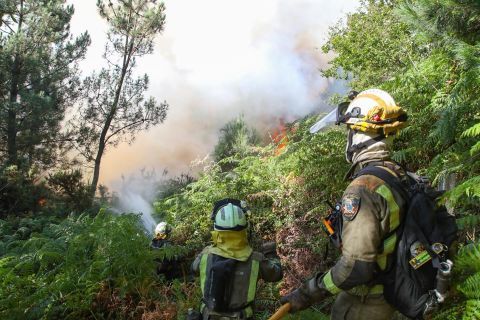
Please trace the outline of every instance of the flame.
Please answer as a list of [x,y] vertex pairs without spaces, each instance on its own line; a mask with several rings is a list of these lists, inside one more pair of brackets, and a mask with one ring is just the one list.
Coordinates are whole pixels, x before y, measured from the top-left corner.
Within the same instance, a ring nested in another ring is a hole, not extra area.
[[277,156],[281,154],[285,151],[285,149],[289,143],[289,139],[288,135],[289,133],[293,133],[296,131],[296,127],[292,124],[286,124],[283,118],[280,118],[278,127],[274,129],[271,135],[273,144],[276,144],[275,155]]
[[47,202],[46,198],[42,198],[44,197],[40,198],[38,201],[38,205],[41,207],[44,207],[47,203]]

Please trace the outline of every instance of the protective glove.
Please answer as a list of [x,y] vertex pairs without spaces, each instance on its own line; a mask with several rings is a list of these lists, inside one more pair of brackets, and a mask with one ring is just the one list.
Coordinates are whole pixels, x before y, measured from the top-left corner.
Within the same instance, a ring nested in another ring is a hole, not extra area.
[[324,273],[318,273],[317,275],[304,283],[301,287],[297,289],[285,296],[280,299],[281,304],[290,303],[291,305],[290,314],[298,311],[303,310],[309,307],[313,304],[317,303],[331,295],[327,290],[318,285],[322,283]]
[[276,242],[272,241],[264,243],[263,243],[260,250],[267,258],[276,258],[278,257],[276,251]]
[[306,309],[311,306],[311,302],[309,296],[308,296],[303,292],[302,288],[299,288],[280,298],[281,305],[282,304],[290,303],[291,307],[289,312],[294,313],[298,311]]

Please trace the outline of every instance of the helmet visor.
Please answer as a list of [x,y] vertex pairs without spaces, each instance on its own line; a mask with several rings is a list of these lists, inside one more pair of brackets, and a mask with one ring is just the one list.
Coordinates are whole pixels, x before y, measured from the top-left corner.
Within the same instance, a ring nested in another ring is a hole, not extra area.
[[343,102],[338,105],[337,110],[336,116],[336,120],[335,124],[340,125],[338,124],[343,123],[348,120],[349,116],[349,114],[347,114],[347,110],[349,106],[350,102]]
[[346,114],[350,102],[344,102],[339,104],[337,108],[333,110],[310,128],[310,133],[315,133],[333,124],[340,125],[338,124],[343,123],[349,118],[349,114]]
[[336,121],[337,109],[334,109],[311,127],[309,131],[313,134],[331,125],[336,123]]

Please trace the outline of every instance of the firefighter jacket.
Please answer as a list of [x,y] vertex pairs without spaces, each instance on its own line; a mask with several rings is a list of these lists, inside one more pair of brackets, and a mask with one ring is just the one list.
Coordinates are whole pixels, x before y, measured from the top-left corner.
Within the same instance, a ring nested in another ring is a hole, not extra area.
[[[184,257],[175,255],[168,258],[158,259],[160,258],[155,259],[157,266],[156,268],[157,274],[163,274],[168,281],[172,280],[176,278],[180,278],[185,277],[188,273],[188,267],[185,266],[185,261]],[[163,250],[168,248],[172,248],[173,245],[171,241],[166,239],[157,239],[153,238],[151,242],[151,248],[157,250]]]
[[[379,280],[379,275],[391,265],[397,238],[396,231],[400,224],[405,211],[406,202],[396,191],[391,189],[383,180],[371,175],[361,175],[353,180],[344,192],[341,203],[343,220],[341,257],[334,266],[322,277],[318,277],[317,286],[328,291],[332,294],[336,294],[342,291],[347,291],[355,295],[364,296],[370,294],[383,294],[383,287]],[[383,162],[369,165],[375,165],[397,176],[402,177],[402,169],[390,162]]]

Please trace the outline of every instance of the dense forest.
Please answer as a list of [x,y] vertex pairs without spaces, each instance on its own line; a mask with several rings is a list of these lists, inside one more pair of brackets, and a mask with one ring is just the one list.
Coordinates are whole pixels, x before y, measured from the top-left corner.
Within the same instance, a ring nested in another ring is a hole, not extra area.
[[[153,0],[98,1],[98,9],[109,25],[108,41],[105,45],[105,68],[83,78],[77,65],[85,54],[91,39],[86,33],[75,39],[70,36],[69,23],[75,9],[61,0],[3,0],[0,4],[0,211],[0,319],[183,319],[189,308],[198,308],[201,296],[198,282],[178,280],[170,282],[155,274],[155,258],[184,256],[187,265],[210,240],[210,212],[214,201],[227,197],[245,199],[251,208],[250,239],[255,248],[268,240],[276,240],[285,278],[278,284],[259,283],[256,305],[258,319],[267,319],[279,305],[279,297],[297,287],[315,272],[329,268],[338,256],[321,227],[321,220],[330,210],[326,201],[337,202],[348,183],[343,178],[348,169],[344,154],[347,133],[338,126],[314,135],[307,130],[323,115],[312,115],[286,124],[278,136],[265,140],[240,116],[225,124],[210,158],[195,177],[185,174],[158,184],[157,200],[153,204],[156,221],[167,221],[174,227],[173,238],[175,245],[167,250],[151,250],[149,234],[143,229],[140,215],[134,213],[116,214],[111,209],[117,200],[110,197],[104,186],[98,185],[102,157],[108,148],[113,148],[123,141],[132,141],[138,132],[164,122],[169,104],[145,97],[149,76],[135,77],[136,59],[153,52],[153,38],[165,28],[165,6]],[[320,71],[325,77],[346,80],[349,88],[359,91],[370,88],[380,88],[390,93],[409,114],[409,125],[394,141],[393,158],[410,170],[428,177],[436,187],[449,189],[441,199],[455,214],[460,232],[458,253],[455,258],[454,281],[449,298],[434,319],[480,319],[480,112],[480,3],[475,0],[363,0],[359,8],[330,29],[326,43],[320,44],[325,53],[334,53],[328,67]],[[289,318],[327,320],[332,298]],[[335,95],[329,98],[332,105],[344,100],[344,96]],[[82,169],[90,165],[89,177]]]

